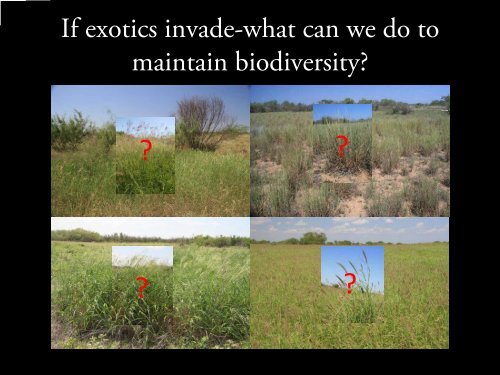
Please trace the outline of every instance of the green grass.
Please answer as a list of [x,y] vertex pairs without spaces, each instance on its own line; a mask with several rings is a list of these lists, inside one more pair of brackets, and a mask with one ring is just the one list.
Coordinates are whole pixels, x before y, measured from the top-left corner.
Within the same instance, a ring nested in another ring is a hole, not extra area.
[[[53,339],[53,345],[60,347],[121,347],[154,348],[181,347],[248,347],[249,321],[249,250],[244,248],[203,248],[195,246],[174,246],[174,267],[149,265],[117,268],[111,266],[111,247],[117,244],[103,243],[52,242],[52,317],[61,325],[65,326],[70,335]],[[136,280],[136,276],[145,276],[149,282],[142,299],[138,299],[138,289],[141,284]]]
[[143,159],[143,154],[146,144],[140,142],[141,138],[118,134],[116,142],[116,194],[171,194],[175,193],[175,142],[174,137],[164,137],[160,138],[154,137],[149,138],[152,144],[152,148],[146,153],[147,160]]
[[398,159],[403,156],[407,157],[417,154],[424,156],[430,156],[434,153],[443,151],[449,160],[450,137],[450,118],[448,114],[440,111],[425,109],[418,109],[410,114],[405,115],[395,114],[397,115],[388,114],[382,111],[373,112],[373,163],[375,167],[380,167],[384,173],[389,173],[398,166]]
[[184,150],[178,152],[176,158],[176,191],[175,198],[176,216],[248,216],[250,177],[250,169],[248,157],[239,153],[232,153],[222,154],[200,151]]
[[[76,152],[53,152],[51,159],[51,198],[52,216],[241,216],[248,215],[250,180],[249,175],[248,134],[236,136],[223,142],[217,152],[205,152],[189,150],[178,150],[175,154],[175,194],[116,194],[117,188],[116,164],[119,160],[115,156],[116,146],[112,147],[109,153],[104,153],[101,148],[96,148],[94,140],[88,139]],[[130,170],[140,171],[136,167],[155,168],[154,159],[146,161],[142,160],[142,150],[145,144],[140,144],[139,155],[132,165]],[[153,157],[154,144],[148,156]],[[171,174],[171,168],[167,167],[165,174]],[[132,192],[134,183],[127,183]],[[160,189],[168,189],[167,185],[160,185]],[[143,173],[150,174],[149,169],[145,169]],[[156,184],[150,184],[156,189]]]
[[385,288],[383,300],[383,310],[377,315],[374,323],[362,324],[346,323],[345,317],[349,310],[340,294],[345,291],[331,287],[321,286],[320,273],[320,245],[251,245],[251,260],[250,285],[251,307],[250,334],[252,347],[261,348],[449,348],[449,259],[448,244],[385,245]]
[[[252,188],[251,211],[253,215],[282,216],[287,216],[292,214],[295,195],[302,186],[308,183],[306,172],[312,167],[312,113],[284,112],[282,113],[251,113],[251,127],[252,131],[251,142]],[[273,175],[266,175],[255,166],[256,159],[266,159],[274,162],[282,166],[283,170]]]
[[175,284],[174,303],[176,314],[181,320],[181,328],[185,341],[193,343],[205,342],[209,345],[223,345],[228,342],[237,343],[241,346],[248,346],[249,334],[250,301],[249,290],[249,276],[250,254],[249,249],[239,248],[207,248],[192,246],[175,248],[174,264]]

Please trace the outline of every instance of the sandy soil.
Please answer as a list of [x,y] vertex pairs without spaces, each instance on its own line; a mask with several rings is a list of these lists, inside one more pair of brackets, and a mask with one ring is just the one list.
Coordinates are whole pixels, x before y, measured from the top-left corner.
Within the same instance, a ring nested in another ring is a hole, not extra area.
[[[310,173],[314,185],[319,186],[324,183],[343,184],[354,184],[355,188],[353,193],[347,195],[343,198],[339,208],[339,216],[350,217],[367,216],[366,205],[367,207],[366,192],[372,181],[378,194],[388,196],[404,189],[404,185],[406,180],[425,175],[435,177],[439,182],[439,187],[444,191],[449,193],[449,162],[445,162],[445,156],[444,151],[430,156],[423,156],[419,154],[415,154],[409,157],[401,157],[397,168],[393,169],[391,173],[385,174],[378,168],[374,168],[371,175],[366,171],[356,174],[345,175],[335,174],[326,171],[326,159],[315,158]],[[282,166],[270,160],[260,159],[256,161],[256,168],[261,172],[272,175],[282,170]],[[306,192],[300,190],[296,195],[295,204],[292,206],[297,206],[297,204]],[[439,160],[435,171],[430,171],[429,168],[433,159]],[[440,202],[441,207],[445,208],[446,202]],[[301,215],[301,213],[295,210],[297,215]]]

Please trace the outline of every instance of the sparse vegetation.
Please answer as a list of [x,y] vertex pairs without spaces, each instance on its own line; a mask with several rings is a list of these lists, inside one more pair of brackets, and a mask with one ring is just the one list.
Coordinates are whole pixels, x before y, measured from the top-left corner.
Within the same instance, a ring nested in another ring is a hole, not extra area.
[[[251,113],[251,179],[252,183],[251,204],[251,215],[256,216],[307,216],[311,215],[358,216],[418,216],[418,197],[410,195],[424,193],[416,191],[425,187],[408,189],[415,178],[427,175],[438,185],[434,195],[439,197],[437,205],[439,209],[425,209],[427,213],[435,216],[445,215],[449,210],[449,180],[450,118],[445,112],[430,106],[415,106],[409,113],[403,114],[398,111],[387,110],[402,103],[383,99],[374,107],[372,124],[365,122],[312,125],[312,112],[275,112]],[[337,198],[338,191],[335,187],[346,182],[354,184],[359,193],[342,196],[339,202]],[[347,135],[351,143],[344,149],[344,157],[339,157],[338,148],[340,141],[335,137],[339,134]],[[333,183],[334,188],[329,191],[323,185]],[[289,203],[284,203],[278,197],[289,197]],[[430,205],[435,206],[435,200]]]

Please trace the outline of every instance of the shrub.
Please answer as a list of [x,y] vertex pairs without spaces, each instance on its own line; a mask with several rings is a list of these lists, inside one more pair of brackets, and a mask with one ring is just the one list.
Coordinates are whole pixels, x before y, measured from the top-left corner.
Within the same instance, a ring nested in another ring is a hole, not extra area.
[[408,104],[404,103],[397,103],[392,106],[392,114],[399,114],[397,113],[404,115],[411,113],[413,110]]
[[234,126],[234,121],[226,114],[224,102],[218,97],[207,98],[193,97],[193,98],[181,100],[178,104],[177,114],[179,119],[176,129],[176,142],[181,146],[186,146],[195,149],[207,151],[214,151],[219,143],[224,139],[225,133]]
[[99,144],[102,150],[106,153],[108,153],[113,145],[116,143],[116,132],[114,123],[108,123],[97,131],[97,136]]
[[81,144],[85,137],[92,133],[93,129],[93,126],[87,118],[84,118],[81,112],[75,110],[75,114],[71,117],[67,119],[63,116],[58,115],[52,116],[51,123],[51,144],[52,148],[58,151],[75,150]]
[[326,242],[327,238],[325,234],[321,232],[305,232],[300,240],[300,244],[306,245],[311,244],[315,244],[324,245]]

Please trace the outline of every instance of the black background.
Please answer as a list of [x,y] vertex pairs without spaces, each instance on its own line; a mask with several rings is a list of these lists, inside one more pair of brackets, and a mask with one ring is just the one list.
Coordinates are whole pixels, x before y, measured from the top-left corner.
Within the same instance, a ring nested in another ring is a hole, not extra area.
[[[467,345],[465,320],[464,270],[467,230],[465,223],[467,178],[465,173],[473,168],[466,146],[467,136],[465,105],[469,85],[464,77],[473,60],[467,47],[473,38],[465,26],[469,20],[440,10],[433,3],[432,10],[420,3],[400,9],[384,9],[374,4],[370,8],[354,2],[322,8],[319,3],[290,6],[274,11],[269,10],[269,2],[263,4],[238,2],[233,4],[234,9],[209,4],[201,7],[192,3],[179,4],[184,8],[173,8],[172,4],[161,5],[144,1],[131,4],[123,2],[91,3],[80,1],[65,2],[54,0],[48,2],[2,2],[0,33],[0,61],[2,124],[5,143],[4,154],[9,182],[9,196],[14,193],[20,197],[7,203],[14,205],[14,212],[30,216],[29,224],[37,230],[35,257],[31,262],[35,267],[27,281],[33,291],[27,302],[38,307],[37,320],[32,323],[38,333],[40,348],[50,348],[49,318],[50,312],[50,255],[48,246],[50,218],[50,85],[57,84],[450,84],[453,99],[451,121],[451,155],[452,159],[450,237],[450,351],[462,351]],[[369,55],[363,72],[357,70],[350,79],[343,72],[174,72],[132,72],[131,57],[163,58],[168,51],[175,56],[206,56],[207,52],[232,60],[235,49],[243,53],[254,52],[260,57],[274,57],[278,49],[297,57],[329,57],[333,52],[347,56],[359,56],[362,51]],[[164,21],[169,18],[172,23],[188,25],[215,24],[218,17],[223,17],[224,22],[235,26],[257,24],[263,16],[272,24],[295,24],[298,36],[293,39],[182,39],[162,38]],[[130,23],[133,18],[137,24],[157,24],[159,33],[156,39],[88,39],[83,37],[83,27],[88,24],[107,25]],[[342,38],[304,39],[299,31],[306,24],[338,25]],[[377,38],[359,40],[347,38],[342,29],[343,25],[376,25]],[[395,16],[398,23],[408,25],[413,33],[407,39],[385,39],[380,32]],[[63,24],[61,18],[81,17],[79,38],[62,38]],[[417,37],[417,25],[422,24],[439,26],[439,36],[434,39]],[[34,346],[32,340],[27,345]]]

